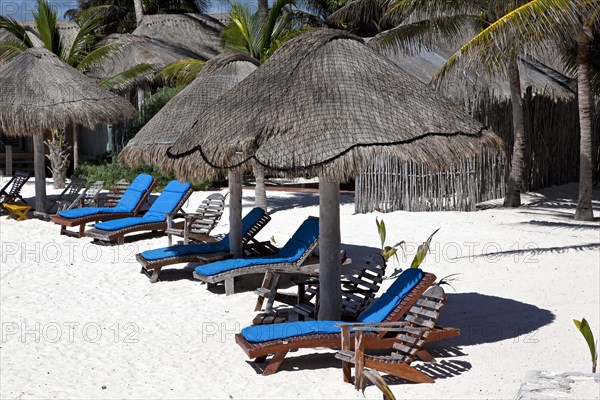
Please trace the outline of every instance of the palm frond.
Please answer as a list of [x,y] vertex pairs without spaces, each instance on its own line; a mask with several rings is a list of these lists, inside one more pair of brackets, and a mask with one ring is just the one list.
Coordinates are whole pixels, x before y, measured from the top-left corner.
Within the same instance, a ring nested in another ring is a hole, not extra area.
[[271,46],[271,42],[274,38],[276,41],[276,36],[280,35],[290,19],[282,16],[282,10],[287,5],[295,5],[295,0],[276,0],[270,9],[268,18],[262,30],[261,53],[265,53]]
[[68,51],[65,58],[68,64],[75,67],[89,54],[90,50],[97,42],[99,38],[95,33],[99,28],[101,24],[101,18],[100,14],[94,14],[93,16],[81,23],[79,31],[75,38],[71,47]]
[[0,14],[0,29],[5,31],[13,35],[17,39],[23,43],[27,47],[33,47],[31,40],[30,40],[24,27],[20,25],[17,21],[9,17],[1,16]]
[[27,47],[23,43],[16,40],[6,40],[0,44],[0,59],[7,62],[11,60],[27,49]]
[[436,0],[392,0],[387,14],[395,16],[402,19],[410,15],[412,21],[443,18],[448,16],[459,15],[478,15],[484,10],[506,2],[478,1],[452,0],[446,0],[442,1]]
[[153,64],[141,64],[106,79],[100,82],[100,86],[108,90],[116,92],[124,92],[137,86],[141,83],[152,79],[155,73],[154,66]]
[[114,42],[101,46],[90,52],[78,61],[76,68],[82,72],[86,72],[90,70],[96,66],[102,63],[104,60],[113,55],[123,48],[124,48],[124,43],[118,42]]
[[478,23],[478,18],[468,15],[454,15],[436,19],[422,20],[408,24],[404,24],[376,35],[368,44],[374,48],[391,49],[410,55],[417,53],[424,49],[430,48],[438,44],[447,42],[449,38],[455,38],[460,37],[465,30],[472,28]]
[[34,18],[38,32],[40,38],[46,48],[59,56],[63,56],[63,48],[61,43],[60,36],[57,26],[57,14],[55,9],[49,4],[47,0],[38,0],[37,4],[37,8],[33,13]]
[[258,59],[260,58],[260,25],[258,19],[246,5],[237,3],[231,3],[230,21],[221,34],[222,43],[225,47],[235,51],[246,53]]
[[157,78],[163,78],[168,82],[177,86],[185,86],[192,82],[196,78],[205,63],[197,59],[184,59],[172,63],[163,68],[157,75]]
[[367,21],[372,20],[377,22],[381,20],[381,19],[389,8],[393,0],[355,0],[349,2],[343,7],[332,13],[327,19],[328,22],[340,27],[357,26],[361,25]]

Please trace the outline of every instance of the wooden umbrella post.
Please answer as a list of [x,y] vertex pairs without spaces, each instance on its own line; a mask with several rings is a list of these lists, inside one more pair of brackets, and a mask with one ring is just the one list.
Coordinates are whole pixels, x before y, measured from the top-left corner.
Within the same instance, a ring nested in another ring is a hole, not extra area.
[[35,207],[36,211],[44,212],[45,210],[46,195],[45,176],[45,151],[44,138],[42,132],[37,134],[33,135],[34,154],[35,186]]
[[230,222],[230,230],[229,234],[230,248],[230,252],[237,258],[242,256],[242,227],[241,223],[242,215],[242,173],[239,171],[232,171],[228,173],[229,189],[230,214],[229,218]]
[[341,271],[340,252],[341,248],[340,239],[340,212],[339,210],[340,200],[339,182],[320,177],[319,180],[319,194],[320,198],[319,211],[319,258],[320,269],[319,281],[320,289],[320,306],[318,314],[318,320],[339,320],[341,317]]

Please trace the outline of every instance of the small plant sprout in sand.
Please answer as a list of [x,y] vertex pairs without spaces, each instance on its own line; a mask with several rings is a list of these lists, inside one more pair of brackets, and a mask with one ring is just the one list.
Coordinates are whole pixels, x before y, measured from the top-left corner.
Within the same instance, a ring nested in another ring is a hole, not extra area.
[[584,317],[581,321],[573,320],[574,324],[584,337],[588,345],[591,354],[592,360],[592,373],[596,372],[598,358],[597,345],[597,341],[594,341],[594,337],[590,327],[588,323]]
[[398,263],[398,259],[397,252],[400,247],[403,250],[404,241],[401,241],[392,246],[385,246],[386,236],[386,228],[385,224],[383,220],[379,221],[376,217],[376,222],[378,233],[381,243],[381,254],[384,259],[386,263],[393,257],[394,257]]

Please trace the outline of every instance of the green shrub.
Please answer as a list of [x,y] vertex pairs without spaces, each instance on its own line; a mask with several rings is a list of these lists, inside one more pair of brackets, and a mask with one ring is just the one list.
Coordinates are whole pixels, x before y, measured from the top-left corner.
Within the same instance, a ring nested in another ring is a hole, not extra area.
[[[155,177],[157,183],[154,189],[156,191],[162,191],[169,181],[176,179],[173,173],[166,176],[162,174],[156,166],[143,164],[135,168],[126,167],[121,165],[116,161],[100,163],[95,162],[84,163],[74,172],[74,177],[84,178],[89,181],[96,181],[100,180],[105,182],[105,188],[110,188],[119,180],[125,178],[131,181],[141,173],[146,173]],[[215,188],[210,181],[192,181],[191,183],[194,190],[210,190]]]

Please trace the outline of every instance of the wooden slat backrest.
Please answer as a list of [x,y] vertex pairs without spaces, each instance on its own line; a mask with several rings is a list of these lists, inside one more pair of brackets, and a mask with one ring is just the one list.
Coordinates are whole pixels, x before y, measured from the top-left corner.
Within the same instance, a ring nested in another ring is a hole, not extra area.
[[362,263],[353,268],[350,274],[343,276],[342,293],[342,313],[347,316],[356,317],[363,310],[367,307],[379,289],[380,284],[383,280],[386,264],[384,258],[379,254],[371,254],[365,258]]
[[118,203],[131,183],[129,180],[124,178],[116,182],[114,186],[108,192],[104,201],[104,207],[115,207]]
[[204,199],[197,209],[195,214],[201,214],[196,218],[194,218],[188,227],[190,233],[197,234],[207,234],[216,227],[222,216],[225,204],[225,196],[219,193],[214,193]]
[[443,289],[438,284],[427,290],[419,300],[409,310],[404,320],[408,324],[400,327],[393,344],[394,353],[392,355],[393,358],[408,362],[412,361],[434,327],[438,318],[445,301],[445,294]]
[[[22,188],[27,181],[31,177],[28,173],[21,171],[17,171],[12,179],[8,183],[3,190],[6,194],[7,193],[12,196],[19,194]],[[8,187],[8,192],[5,191]]]

